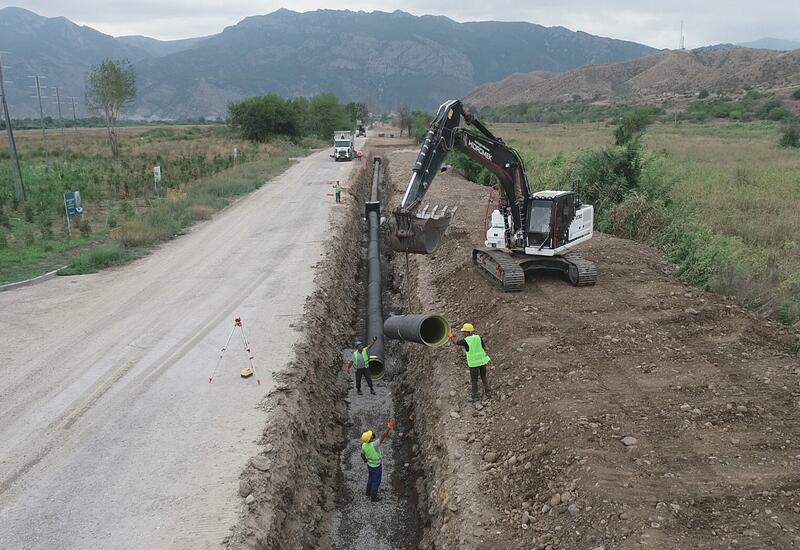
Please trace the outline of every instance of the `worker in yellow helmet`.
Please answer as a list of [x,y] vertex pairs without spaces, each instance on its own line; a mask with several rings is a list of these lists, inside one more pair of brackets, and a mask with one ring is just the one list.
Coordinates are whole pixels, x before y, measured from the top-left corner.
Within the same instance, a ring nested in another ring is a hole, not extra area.
[[363,461],[367,463],[368,471],[368,477],[366,489],[366,494],[374,502],[379,501],[378,492],[380,486],[382,475],[382,454],[380,450],[380,446],[384,441],[390,432],[395,426],[395,421],[390,419],[385,429],[378,440],[375,440],[374,434],[371,430],[364,432],[361,436],[361,456]]
[[453,333],[449,333],[449,339],[451,343],[463,347],[466,352],[466,359],[470,374],[471,388],[471,400],[476,402],[479,398],[477,385],[478,377],[481,379],[485,398],[491,397],[491,390],[488,383],[486,368],[490,361],[490,357],[488,356],[485,342],[481,336],[476,333],[474,326],[470,323],[464,323],[461,329],[463,337],[457,338]]

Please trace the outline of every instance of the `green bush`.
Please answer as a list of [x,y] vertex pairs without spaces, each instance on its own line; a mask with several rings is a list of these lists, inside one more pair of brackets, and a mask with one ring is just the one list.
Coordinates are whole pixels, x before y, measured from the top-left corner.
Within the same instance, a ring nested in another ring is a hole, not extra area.
[[792,99],[800,100],[800,88],[797,88],[799,89],[794,90],[791,97],[794,98]]
[[88,221],[84,218],[78,225],[79,227],[80,233],[83,238],[89,238],[91,234],[91,227]]
[[8,240],[5,231],[0,230],[0,250],[5,249],[8,247]]
[[800,123],[794,123],[785,125],[782,129],[779,141],[779,145],[783,147],[790,147],[795,148],[800,147]]
[[708,90],[701,90],[698,94],[698,98],[700,99],[704,99],[708,97],[709,95],[709,94]]
[[643,107],[628,110],[622,115],[614,132],[615,142],[616,145],[624,145],[639,137],[649,125],[654,122],[654,114],[650,108]]
[[34,223],[34,212],[32,207],[29,202],[24,205],[23,209],[23,213],[25,221],[29,223]]

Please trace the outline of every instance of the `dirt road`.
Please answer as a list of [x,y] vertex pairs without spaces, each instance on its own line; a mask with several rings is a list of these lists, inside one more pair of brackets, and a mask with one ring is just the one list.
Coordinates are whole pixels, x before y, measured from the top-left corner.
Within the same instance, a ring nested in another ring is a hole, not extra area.
[[[238,475],[255,448],[266,418],[257,406],[272,384],[272,374],[286,366],[298,334],[292,327],[313,287],[313,267],[320,257],[333,203],[331,180],[346,180],[353,164],[332,162],[326,150],[307,158],[215,218],[129,267],[89,276],[57,278],[41,285],[0,294],[0,373],[0,541],[8,548],[216,548],[234,521],[240,505],[236,492]],[[237,314],[242,316],[262,383],[238,377],[248,360],[240,341],[233,340],[212,385],[207,381]]]

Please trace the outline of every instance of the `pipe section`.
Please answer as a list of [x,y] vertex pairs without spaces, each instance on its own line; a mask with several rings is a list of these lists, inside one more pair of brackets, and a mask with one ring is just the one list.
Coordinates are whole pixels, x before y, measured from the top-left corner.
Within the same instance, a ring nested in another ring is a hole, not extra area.
[[380,237],[380,205],[378,191],[382,178],[381,157],[375,157],[374,162],[372,187],[370,200],[365,204],[368,230],[367,273],[368,277],[367,300],[366,343],[372,342],[373,338],[378,338],[370,350],[369,371],[372,379],[382,379],[384,372],[384,349],[382,295],[380,255],[379,241]]
[[430,347],[440,347],[448,341],[448,334],[450,330],[450,326],[447,320],[439,315],[412,314],[392,316],[385,320],[383,325],[384,335],[389,339],[408,341],[423,344]]

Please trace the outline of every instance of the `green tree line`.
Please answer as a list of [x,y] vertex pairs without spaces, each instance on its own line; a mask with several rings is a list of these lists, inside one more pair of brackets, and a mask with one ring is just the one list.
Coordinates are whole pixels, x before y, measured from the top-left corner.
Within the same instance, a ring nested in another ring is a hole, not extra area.
[[269,94],[264,96],[254,97],[229,104],[228,109],[230,126],[249,140],[263,142],[279,136],[296,139],[313,136],[325,139],[330,138],[336,129],[353,129],[356,120],[366,120],[370,114],[365,103],[342,104],[334,94],[323,94],[308,98],[303,97],[290,99],[285,99],[275,94]]

